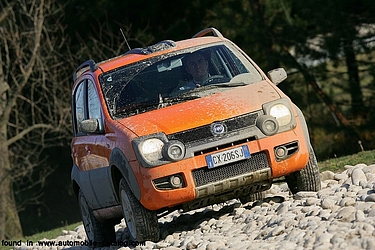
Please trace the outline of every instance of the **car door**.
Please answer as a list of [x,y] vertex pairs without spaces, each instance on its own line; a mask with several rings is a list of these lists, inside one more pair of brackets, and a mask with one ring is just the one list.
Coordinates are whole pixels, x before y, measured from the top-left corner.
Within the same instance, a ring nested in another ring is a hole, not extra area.
[[88,119],[97,119],[99,127],[98,129],[98,133],[92,136],[96,137],[90,140],[89,151],[87,155],[88,162],[90,169],[95,169],[109,166],[109,157],[111,150],[111,141],[107,141],[105,135],[103,118],[102,109],[97,91],[93,82],[89,78],[87,81],[87,101],[88,115]]
[[[92,79],[87,78],[79,84],[73,96],[75,110],[73,115],[75,131],[75,136],[72,142],[72,153],[74,161],[79,170],[77,178],[79,185],[85,196],[91,208],[93,209],[117,205],[111,180],[108,158],[113,144],[106,138],[105,133],[102,109],[97,90]],[[88,119],[97,119],[99,127],[97,133],[85,133],[81,130],[80,123]]]

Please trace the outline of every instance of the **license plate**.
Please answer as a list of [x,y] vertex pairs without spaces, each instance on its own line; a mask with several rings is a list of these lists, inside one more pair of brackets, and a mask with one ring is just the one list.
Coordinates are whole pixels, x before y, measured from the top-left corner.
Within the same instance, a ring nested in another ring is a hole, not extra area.
[[250,152],[247,145],[246,145],[239,147],[209,155],[206,156],[206,160],[208,167],[209,168],[213,168],[230,163],[238,161],[245,159],[250,158]]

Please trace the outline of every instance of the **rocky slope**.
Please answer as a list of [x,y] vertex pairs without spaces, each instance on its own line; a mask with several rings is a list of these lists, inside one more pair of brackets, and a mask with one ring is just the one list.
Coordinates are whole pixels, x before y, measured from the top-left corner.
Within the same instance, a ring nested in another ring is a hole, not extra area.
[[[252,202],[242,205],[236,200],[181,214],[177,211],[164,217],[159,220],[163,239],[156,243],[148,242],[143,246],[128,241],[128,235],[124,221],[116,226],[117,238],[124,245],[111,247],[111,249],[254,249],[358,249],[375,249],[375,165],[359,164],[355,166],[346,166],[344,172],[336,174],[328,171],[321,174],[322,190],[318,192],[300,192],[293,196],[288,191],[286,184],[274,185],[267,193],[266,199],[262,202]],[[85,234],[82,224],[73,231],[63,231],[61,236],[55,239],[41,239],[51,244],[62,244],[69,245],[64,247],[39,246],[35,241],[32,247],[23,242],[21,246],[14,247],[19,250],[34,249],[62,249],[68,248],[72,250],[87,249],[87,247],[78,245],[85,242]]]

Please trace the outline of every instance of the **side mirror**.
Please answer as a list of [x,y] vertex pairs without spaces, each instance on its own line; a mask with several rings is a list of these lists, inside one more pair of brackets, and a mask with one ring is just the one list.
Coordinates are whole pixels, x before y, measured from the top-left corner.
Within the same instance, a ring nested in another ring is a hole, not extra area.
[[87,120],[82,120],[84,121],[80,122],[80,126],[81,132],[91,134],[98,133],[99,131],[99,123],[98,119],[89,119]]
[[281,68],[277,68],[277,69],[272,70],[267,73],[269,79],[276,85],[280,83],[286,79],[287,78],[287,74],[285,70],[286,69]]

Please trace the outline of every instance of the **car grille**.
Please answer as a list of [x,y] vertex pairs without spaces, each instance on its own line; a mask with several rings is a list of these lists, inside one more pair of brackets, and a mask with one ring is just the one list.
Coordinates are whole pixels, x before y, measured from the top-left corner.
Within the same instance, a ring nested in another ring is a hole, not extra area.
[[[215,139],[215,137],[211,132],[211,124],[210,124],[188,130],[169,135],[168,138],[171,139],[176,139],[186,144],[191,144],[198,141],[206,140]],[[221,122],[227,127],[227,135],[238,130],[255,125],[257,117],[259,116],[259,112],[250,113],[224,120]]]
[[269,163],[266,154],[267,153],[261,152],[260,153],[252,154],[251,157],[245,160],[229,164],[219,167],[211,169],[208,169],[208,167],[197,169],[192,172],[195,183],[197,187],[207,184],[227,179],[236,176],[248,173],[267,168],[269,168]]

